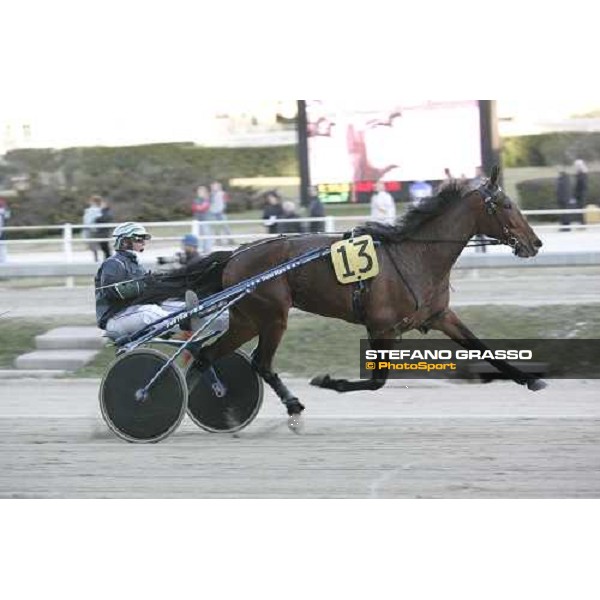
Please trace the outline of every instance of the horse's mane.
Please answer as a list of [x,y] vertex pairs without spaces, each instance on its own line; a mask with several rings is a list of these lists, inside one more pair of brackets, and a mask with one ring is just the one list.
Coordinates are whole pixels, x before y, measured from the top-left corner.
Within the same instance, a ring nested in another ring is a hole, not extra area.
[[172,298],[183,299],[186,290],[194,290],[200,298],[221,290],[222,286],[221,278],[224,267],[233,253],[232,251],[216,251],[190,264],[166,273],[152,274],[144,278],[144,292],[134,300],[131,304],[140,304],[159,303]]
[[451,206],[460,200],[470,189],[468,184],[455,181],[450,181],[440,187],[435,195],[420,201],[418,205],[413,206],[393,225],[388,225],[376,222],[369,222],[356,228],[355,232],[359,234],[369,234],[375,239],[385,242],[391,242],[398,243],[411,237],[424,225],[447,210]]

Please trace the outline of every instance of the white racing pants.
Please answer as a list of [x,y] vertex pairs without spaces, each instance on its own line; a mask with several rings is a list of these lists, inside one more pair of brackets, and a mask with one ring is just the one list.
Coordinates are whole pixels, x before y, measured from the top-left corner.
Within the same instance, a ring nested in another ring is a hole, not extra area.
[[[173,300],[167,300],[160,305],[156,304],[139,305],[131,306],[118,313],[107,321],[106,328],[107,335],[112,339],[116,339],[124,335],[131,334],[160,319],[183,309],[187,306],[184,302]],[[229,316],[228,311],[224,311],[205,331],[206,334],[218,330],[224,332],[228,329],[229,323]],[[210,315],[201,319],[202,325],[215,315]]]

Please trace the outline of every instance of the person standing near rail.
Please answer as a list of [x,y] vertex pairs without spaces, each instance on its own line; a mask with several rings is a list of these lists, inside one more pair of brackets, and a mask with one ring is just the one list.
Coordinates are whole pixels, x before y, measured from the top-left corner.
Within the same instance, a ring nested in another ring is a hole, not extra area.
[[202,253],[206,254],[211,252],[213,244],[212,231],[208,223],[211,219],[210,212],[211,201],[208,187],[204,185],[200,185],[197,189],[196,194],[191,207],[193,216],[198,222],[198,232],[200,237],[199,241]]
[[[114,222],[114,218],[110,204],[106,199],[100,197],[100,207],[101,211],[95,222],[97,224],[110,223]],[[104,255],[105,260],[111,256],[111,251],[109,243],[107,239],[110,235],[110,228],[104,227],[100,227],[95,230],[95,236],[104,240],[98,243]]]
[[278,233],[278,221],[283,215],[283,211],[281,199],[277,192],[271,191],[265,195],[265,203],[262,216],[263,222],[269,234],[274,234]]
[[[91,227],[102,214],[102,210],[101,205],[102,199],[100,196],[94,195],[88,199],[88,207],[84,210],[83,217],[83,225],[89,226],[82,229],[82,237],[85,239],[89,239],[95,237],[95,228]],[[99,242],[88,241],[86,245],[93,255],[94,262],[98,262],[98,251],[100,247]]]
[[228,197],[224,191],[222,185],[219,181],[213,181],[211,185],[210,202],[210,206],[208,214],[209,220],[219,222],[219,234],[224,233],[229,236],[228,243],[232,244],[236,243],[232,237],[231,230],[228,223],[226,214]]
[[192,265],[197,263],[204,257],[198,251],[199,240],[194,234],[186,234],[181,241],[182,251],[178,252],[173,256],[169,257],[159,256],[157,260],[159,265],[175,264],[179,267]]
[[0,263],[6,262],[7,258],[6,242],[4,240],[4,227],[6,222],[10,217],[10,211],[4,198],[0,198]]
[[[559,173],[556,185],[556,195],[558,208],[564,210],[571,208],[571,182],[568,174],[563,168]],[[570,231],[571,216],[568,214],[560,214],[560,222],[561,226],[559,231]]]
[[[576,202],[576,208],[583,209],[586,201],[588,188],[588,169],[586,163],[581,159],[574,160],[575,174],[575,180],[573,196]],[[583,224],[584,221],[582,212],[575,216],[575,218],[579,223]]]
[[371,220],[387,224],[394,224],[396,217],[396,208],[394,200],[391,194],[386,191],[384,182],[379,180],[376,184],[376,192],[371,199]]
[[[323,204],[320,199],[317,187],[315,186],[310,186],[308,190],[309,203],[308,208],[308,216],[311,218],[321,218],[325,216],[325,212]],[[323,221],[311,221],[309,225],[309,229],[311,233],[319,233],[325,231],[325,225]]]

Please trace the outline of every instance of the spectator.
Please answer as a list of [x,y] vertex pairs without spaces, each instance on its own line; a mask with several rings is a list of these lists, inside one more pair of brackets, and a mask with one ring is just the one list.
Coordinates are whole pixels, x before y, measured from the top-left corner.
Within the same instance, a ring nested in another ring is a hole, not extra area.
[[194,234],[188,234],[183,237],[181,241],[183,253],[179,262],[183,265],[189,265],[197,262],[203,257],[198,253],[199,240]]
[[385,189],[385,183],[379,180],[376,184],[376,188],[377,192],[372,196],[370,205],[371,207],[371,220],[387,224],[394,224],[396,217],[396,207],[393,197]]
[[175,256],[169,257],[160,256],[157,260],[159,265],[174,264],[179,267],[196,263],[202,258],[198,251],[199,241],[196,235],[191,234],[187,234],[181,239],[182,251],[176,253]]
[[415,206],[419,205],[421,201],[432,196],[433,192],[433,187],[428,182],[422,181],[414,181],[409,187],[409,193],[411,204]]
[[[94,236],[103,240],[98,243],[104,255],[104,259],[108,258],[112,255],[108,239],[111,234],[111,227],[103,227],[95,229]],[[114,223],[114,217],[109,203],[105,198],[98,197],[100,201],[101,214],[96,218],[95,222],[96,224],[107,223]]]
[[[563,170],[561,170],[558,177],[556,190],[557,200],[558,209],[567,209],[571,208],[571,185],[569,175]],[[560,225],[561,223],[560,231],[570,231],[570,226],[571,218],[569,214],[560,214]]]
[[236,243],[231,236],[231,231],[227,221],[226,211],[227,207],[227,194],[223,191],[222,184],[218,181],[214,181],[211,185],[209,216],[209,220],[220,222],[219,228],[221,234],[223,232],[229,236],[228,243],[233,244]]
[[264,224],[269,234],[274,234],[278,232],[277,221],[283,216],[283,210],[280,197],[274,190],[266,194],[266,204],[265,204],[262,217],[264,221]]
[[[588,182],[588,169],[586,163],[581,159],[574,160],[575,174],[575,183],[573,196],[576,202],[576,208],[583,209],[587,198]],[[576,215],[576,220],[583,225],[583,213]]]
[[[310,186],[308,192],[309,199],[308,212],[308,216],[311,218],[321,218],[325,216],[324,207],[319,197],[317,189],[315,186]],[[311,233],[319,233],[325,231],[324,221],[311,221],[309,224],[309,229]]]
[[6,243],[4,240],[4,227],[8,219],[10,219],[10,211],[4,198],[0,198],[0,263],[6,262],[7,258],[7,254]]
[[206,185],[200,185],[197,189],[196,196],[192,204],[192,211],[193,215],[198,222],[198,232],[201,237],[200,241],[200,245],[203,253],[208,254],[212,249],[213,242],[211,229],[207,221],[211,220],[209,213],[211,204],[210,199],[210,193]]
[[[91,227],[101,215],[102,211],[101,207],[102,197],[95,195],[89,198],[88,202],[88,206],[85,210],[83,216],[83,224],[89,226],[82,229],[82,237],[85,239],[90,239],[94,237],[95,228]],[[98,262],[98,251],[100,248],[99,242],[88,241],[86,244],[88,248],[93,254],[94,262]]]
[[287,200],[282,203],[282,214],[278,226],[278,233],[305,233],[301,222],[297,221],[292,222],[288,221],[302,218],[296,213],[294,201]]

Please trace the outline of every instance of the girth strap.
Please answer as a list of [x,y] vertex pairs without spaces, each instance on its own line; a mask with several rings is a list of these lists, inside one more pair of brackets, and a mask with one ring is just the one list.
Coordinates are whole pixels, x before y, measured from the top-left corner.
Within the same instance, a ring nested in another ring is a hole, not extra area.
[[352,306],[354,314],[361,324],[364,324],[366,320],[365,307],[365,298],[369,290],[368,281],[367,282],[360,280],[353,286],[352,295]]

